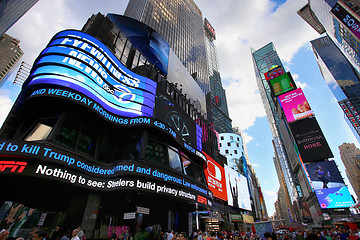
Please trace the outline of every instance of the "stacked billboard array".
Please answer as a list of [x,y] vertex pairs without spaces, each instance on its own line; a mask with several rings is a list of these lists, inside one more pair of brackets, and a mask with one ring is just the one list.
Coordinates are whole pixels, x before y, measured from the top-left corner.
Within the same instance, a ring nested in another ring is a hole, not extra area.
[[223,167],[209,156],[204,153],[207,159],[207,169],[205,169],[205,174],[209,189],[212,191],[214,196],[218,198],[228,202],[228,205],[250,211],[252,210],[251,205],[248,185],[247,178],[238,172],[226,165]]
[[321,208],[343,208],[348,207],[354,204],[353,200],[334,161],[327,160],[334,157],[310,106],[301,88],[297,88],[289,72],[287,74],[280,66],[274,66],[270,71],[265,73],[265,79],[267,80],[274,95],[277,99],[283,111],[286,120],[289,124],[291,132],[299,154],[298,157],[304,164],[314,191],[318,199]]

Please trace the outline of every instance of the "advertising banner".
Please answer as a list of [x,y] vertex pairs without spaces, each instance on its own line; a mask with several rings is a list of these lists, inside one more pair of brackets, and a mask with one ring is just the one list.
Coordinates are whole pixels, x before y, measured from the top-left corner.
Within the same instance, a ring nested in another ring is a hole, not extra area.
[[228,204],[229,205],[234,207],[243,209],[251,211],[252,210],[250,200],[247,180],[246,177],[237,172],[228,166],[224,165],[226,180],[226,185]]
[[307,163],[305,166],[309,176],[314,190],[322,189],[327,188],[331,188],[342,187],[346,186],[344,181],[341,175],[335,162],[336,161],[321,161],[323,162],[311,163]]
[[313,115],[313,113],[303,92],[301,88],[300,88],[293,90],[285,94],[283,94],[278,97],[280,104],[283,109],[285,115],[288,122],[292,122],[296,120],[308,117]]
[[204,170],[209,189],[212,191],[214,196],[223,200],[225,201],[229,200],[227,198],[226,184],[225,173],[224,168],[204,152],[203,153],[207,159],[207,168]]
[[281,66],[278,66],[274,68],[264,74],[266,80],[274,79],[275,78],[280,76],[284,74],[285,72]]
[[296,86],[289,72],[273,79],[270,79],[269,81],[271,89],[276,97],[280,95],[296,88]]
[[303,163],[321,161],[325,159],[334,157],[331,150],[322,132],[315,117],[311,117],[313,118],[308,118],[297,121],[290,124],[291,131],[294,137],[302,159]]
[[357,16],[348,6],[340,1],[338,1],[334,6],[331,11],[331,14],[337,19],[354,35],[359,39],[360,39],[360,31],[359,26],[360,28],[360,22],[356,16]]
[[322,209],[331,208],[346,208],[350,207],[355,204],[347,187],[345,186],[343,187],[331,188],[327,189],[323,189],[315,190],[316,195],[318,199],[320,205]]

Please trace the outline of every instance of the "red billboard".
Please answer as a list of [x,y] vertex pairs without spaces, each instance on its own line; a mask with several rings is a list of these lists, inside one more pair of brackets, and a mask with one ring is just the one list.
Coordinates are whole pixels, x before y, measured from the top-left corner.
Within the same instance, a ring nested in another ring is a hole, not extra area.
[[203,153],[207,159],[207,169],[204,170],[209,189],[213,192],[213,196],[214,196],[221,199],[225,201],[227,201],[227,192],[226,187],[225,172],[223,167],[204,152]]
[[275,68],[271,68],[270,71],[266,72],[264,75],[266,80],[274,79],[275,78],[280,76],[284,74],[285,72],[282,67],[276,65],[276,66],[273,67]]
[[301,88],[298,88],[287,93],[279,96],[279,100],[280,104],[283,109],[285,115],[288,122],[293,122],[293,121],[308,117],[313,115],[313,113],[303,92]]

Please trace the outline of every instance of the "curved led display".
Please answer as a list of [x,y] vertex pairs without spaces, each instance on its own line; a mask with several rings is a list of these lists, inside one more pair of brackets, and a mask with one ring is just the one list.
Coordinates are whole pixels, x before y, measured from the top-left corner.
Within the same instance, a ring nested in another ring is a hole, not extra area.
[[51,84],[70,88],[91,97],[95,100],[104,104],[104,108],[108,111],[115,114],[128,117],[147,116],[152,118],[156,91],[156,82],[136,74],[127,69],[102,42],[85,33],[73,30],[66,30],[55,35],[48,45],[42,52],[35,62],[30,76],[24,86],[24,87],[41,84]]

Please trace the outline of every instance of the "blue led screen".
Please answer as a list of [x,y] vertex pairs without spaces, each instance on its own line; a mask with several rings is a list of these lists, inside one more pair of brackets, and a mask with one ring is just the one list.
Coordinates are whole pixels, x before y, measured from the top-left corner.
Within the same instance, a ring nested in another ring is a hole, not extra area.
[[147,116],[152,118],[157,84],[154,81],[136,74],[127,69],[102,42],[85,33],[73,30],[67,30],[56,34],[45,49],[36,60],[30,76],[23,87],[40,84],[53,84],[65,87],[69,87],[94,99],[102,104],[105,109],[112,113],[123,116],[130,117]]
[[353,200],[347,187],[343,187],[315,190],[316,195],[320,204],[321,208],[347,208],[355,204]]

